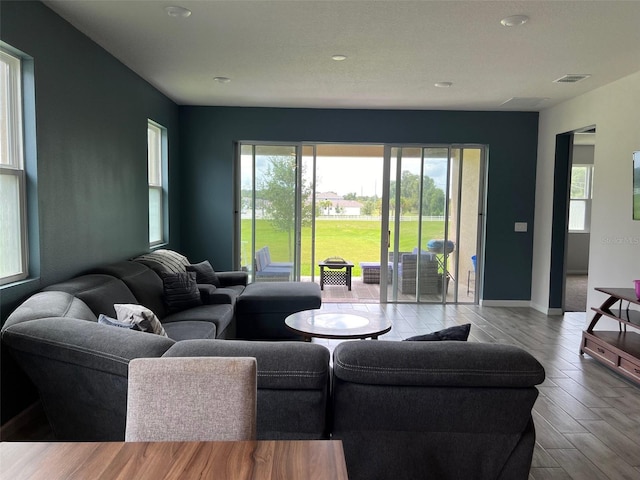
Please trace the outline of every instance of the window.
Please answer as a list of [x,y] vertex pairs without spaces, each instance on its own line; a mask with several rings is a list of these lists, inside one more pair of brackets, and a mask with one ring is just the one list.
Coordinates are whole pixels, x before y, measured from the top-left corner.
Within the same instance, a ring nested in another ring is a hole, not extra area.
[[22,75],[22,67],[20,58],[0,48],[0,285],[6,284],[26,278],[28,273],[28,261],[25,180],[24,157]]
[[149,196],[149,242],[150,246],[155,246],[166,243],[168,235],[167,224],[165,184],[167,157],[166,151],[167,139],[166,129],[152,121],[148,121],[148,174]]
[[569,232],[589,232],[590,228],[590,220],[592,189],[593,165],[573,165],[571,171],[571,184],[570,195],[569,218]]

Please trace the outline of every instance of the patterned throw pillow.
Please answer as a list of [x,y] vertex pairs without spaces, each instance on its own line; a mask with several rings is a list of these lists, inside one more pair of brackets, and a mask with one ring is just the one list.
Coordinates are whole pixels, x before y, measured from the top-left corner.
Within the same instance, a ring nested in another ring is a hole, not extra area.
[[142,331],[140,326],[138,324],[131,321],[118,321],[118,320],[103,314],[100,314],[98,318],[98,323],[103,325],[112,326],[139,331]]
[[220,281],[209,261],[206,260],[197,264],[187,265],[185,269],[189,272],[196,272],[196,280],[198,284],[210,284],[216,287],[221,287]]
[[154,313],[144,306],[135,304],[115,304],[114,308],[116,312],[118,322],[125,323],[135,324],[140,331],[148,332],[167,337],[167,335],[162,325]]
[[197,306],[202,305],[202,301],[196,280],[196,272],[185,272],[179,273],[163,274],[162,276],[164,287],[164,300],[170,312],[176,312]]

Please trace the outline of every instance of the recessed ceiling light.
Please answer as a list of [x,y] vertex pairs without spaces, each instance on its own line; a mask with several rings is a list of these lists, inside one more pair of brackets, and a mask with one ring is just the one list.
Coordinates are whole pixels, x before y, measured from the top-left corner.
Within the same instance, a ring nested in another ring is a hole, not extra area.
[[451,82],[438,82],[434,84],[435,87],[442,88],[448,88],[452,86],[454,84]]
[[502,19],[500,23],[504,26],[509,27],[519,26],[525,24],[529,19],[529,17],[525,15],[516,15],[508,17]]
[[224,77],[220,76],[218,77],[214,77],[214,79],[213,80],[219,83],[224,83],[222,84],[228,83],[232,80],[231,79],[227,77]]
[[342,61],[347,59],[347,55],[337,54],[335,56],[334,54],[331,58],[336,61]]
[[166,13],[170,16],[173,17],[185,18],[190,16],[192,12],[189,10],[185,8],[177,6],[169,6],[165,8]]

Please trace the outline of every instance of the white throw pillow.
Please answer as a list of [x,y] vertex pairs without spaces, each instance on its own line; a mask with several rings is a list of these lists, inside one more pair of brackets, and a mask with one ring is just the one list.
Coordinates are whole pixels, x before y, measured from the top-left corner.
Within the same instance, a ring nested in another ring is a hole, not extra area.
[[162,325],[159,320],[153,312],[144,306],[135,304],[114,304],[114,308],[116,312],[118,321],[130,323],[138,325],[139,329],[144,332],[148,332],[167,337],[167,335]]

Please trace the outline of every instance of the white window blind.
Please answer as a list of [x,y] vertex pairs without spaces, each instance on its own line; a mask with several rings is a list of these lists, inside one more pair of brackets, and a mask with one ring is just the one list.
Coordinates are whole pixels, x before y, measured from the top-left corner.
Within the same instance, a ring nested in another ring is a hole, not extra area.
[[164,224],[165,212],[165,198],[163,180],[163,168],[166,157],[165,147],[166,143],[166,129],[149,120],[147,133],[148,137],[148,174],[149,196],[149,245],[153,246],[165,243],[165,228]]
[[590,228],[590,214],[591,210],[593,165],[573,165],[571,171],[571,183],[569,213],[569,232],[589,232]]

